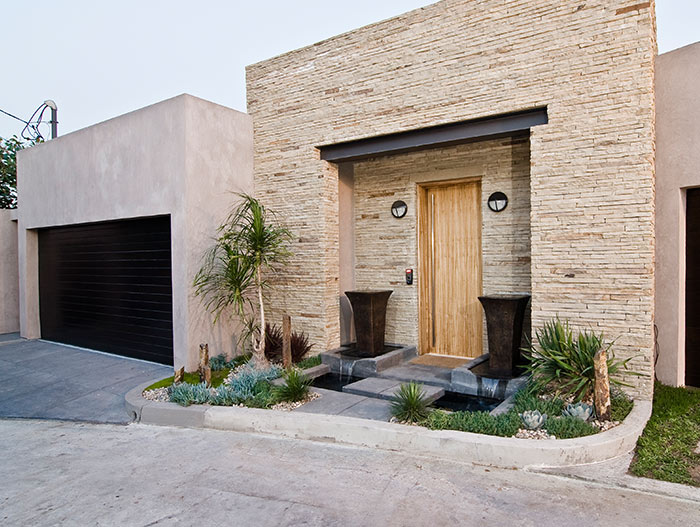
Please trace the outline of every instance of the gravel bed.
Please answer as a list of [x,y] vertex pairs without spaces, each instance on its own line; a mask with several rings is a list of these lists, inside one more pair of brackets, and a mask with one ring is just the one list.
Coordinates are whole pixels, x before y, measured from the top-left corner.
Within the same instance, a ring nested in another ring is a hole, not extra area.
[[169,402],[169,396],[167,388],[163,387],[164,388],[160,388],[149,390],[145,390],[142,395],[146,399],[151,401],[162,402]]
[[305,404],[320,397],[321,394],[314,392],[310,392],[308,396],[304,399],[300,401],[294,402],[281,402],[276,404],[271,407],[272,410],[290,411],[300,407]]
[[552,439],[556,439],[555,435],[550,435],[547,431],[543,429],[535,430],[519,429],[517,433],[512,437],[522,439],[535,439],[539,440]]

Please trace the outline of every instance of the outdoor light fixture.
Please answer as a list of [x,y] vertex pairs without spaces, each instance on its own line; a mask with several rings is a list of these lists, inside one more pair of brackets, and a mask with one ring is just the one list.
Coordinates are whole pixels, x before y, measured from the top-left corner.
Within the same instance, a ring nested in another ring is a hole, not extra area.
[[407,206],[405,202],[401,200],[398,200],[393,203],[391,207],[391,211],[392,215],[396,218],[402,218],[406,215],[407,211]]
[[502,192],[494,192],[489,196],[488,201],[488,206],[491,211],[496,212],[501,212],[507,207],[508,203],[508,197]]

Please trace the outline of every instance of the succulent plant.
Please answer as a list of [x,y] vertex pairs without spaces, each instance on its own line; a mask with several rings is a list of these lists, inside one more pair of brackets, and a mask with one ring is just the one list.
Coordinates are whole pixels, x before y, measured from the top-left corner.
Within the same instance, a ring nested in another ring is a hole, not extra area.
[[539,429],[543,426],[547,419],[547,415],[541,413],[537,410],[527,410],[520,414],[519,414],[522,422],[527,429],[531,430],[535,430]]
[[569,416],[578,418],[584,421],[588,421],[591,417],[593,413],[593,409],[591,405],[581,402],[573,404],[568,404],[562,412],[563,416]]

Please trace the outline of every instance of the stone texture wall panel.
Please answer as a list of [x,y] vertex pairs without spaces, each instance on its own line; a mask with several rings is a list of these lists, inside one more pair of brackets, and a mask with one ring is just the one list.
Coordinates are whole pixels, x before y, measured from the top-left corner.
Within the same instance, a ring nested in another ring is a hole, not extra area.
[[[319,350],[338,345],[337,175],[335,167],[320,160],[316,146],[546,106],[550,123],[533,128],[530,139],[531,275],[533,328],[554,315],[570,319],[575,326],[601,330],[616,341],[618,356],[635,356],[631,366],[650,374],[653,366],[654,260],[654,60],[656,54],[654,1],[637,5],[630,0],[510,0],[446,0],[247,67],[248,110],[254,120],[256,193],[276,210],[297,236],[288,276],[292,278],[273,296],[274,317],[286,309],[294,317],[295,325],[307,332]],[[634,394],[650,398],[653,378],[633,378]]]

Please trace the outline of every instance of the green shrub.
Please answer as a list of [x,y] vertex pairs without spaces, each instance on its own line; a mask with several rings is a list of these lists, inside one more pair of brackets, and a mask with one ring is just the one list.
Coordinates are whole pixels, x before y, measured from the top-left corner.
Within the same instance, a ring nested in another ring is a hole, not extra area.
[[220,371],[226,369],[233,369],[239,366],[248,362],[251,357],[251,353],[247,353],[234,357],[231,361],[227,360],[225,355],[221,354],[210,359],[210,366],[213,371]]
[[415,382],[403,383],[394,396],[391,403],[391,412],[394,417],[401,421],[415,423],[423,420],[427,418],[429,413],[429,404],[421,385]]
[[295,365],[302,370],[317,366],[322,363],[320,355],[316,355],[302,360]]
[[521,425],[519,415],[512,410],[504,414],[494,416],[487,412],[470,412],[466,411],[454,412],[446,412],[439,410],[433,410],[428,417],[420,423],[433,430],[454,430],[506,437],[510,437],[516,434]]
[[623,421],[633,408],[633,401],[623,392],[619,390],[611,390],[611,419],[614,421]]
[[572,394],[578,402],[587,394],[592,392],[594,383],[594,372],[593,359],[598,350],[605,349],[609,352],[608,367],[611,383],[625,385],[613,377],[623,369],[629,374],[638,375],[637,373],[629,371],[627,366],[631,358],[616,361],[610,343],[606,346],[602,336],[585,330],[575,337],[567,322],[562,323],[559,318],[545,323],[543,328],[536,332],[537,347],[533,346],[523,352],[529,364],[525,367],[531,375],[532,387],[540,391],[551,384],[564,394]]
[[274,388],[274,394],[278,400],[294,402],[300,401],[304,399],[308,396],[311,381],[301,370],[293,368],[286,371],[283,375],[285,383]]
[[250,365],[246,365],[240,369],[228,384],[231,389],[235,391],[235,395],[242,401],[253,399],[256,393],[256,387],[260,381],[269,381],[278,377],[282,369],[275,366],[265,369],[260,369],[254,368]]
[[269,381],[262,380],[262,381],[257,382],[252,391],[253,395],[241,402],[246,406],[253,408],[268,408],[279,401],[275,394],[272,386]]
[[542,399],[536,392],[531,389],[525,389],[518,392],[514,398],[514,405],[513,409],[518,413],[522,413],[528,411],[538,410],[540,413],[555,416],[561,415],[566,403],[560,398],[556,397],[549,399]]
[[[272,362],[282,362],[283,348],[283,339],[282,330],[279,326],[266,324],[266,334],[265,357]],[[290,338],[290,343],[292,359],[293,364],[301,361],[305,355],[309,353],[313,345],[309,344],[308,337],[302,332],[292,332]]]
[[196,384],[180,383],[169,388],[170,401],[178,404],[182,406],[188,406],[191,404],[204,404],[210,402],[213,398],[211,389],[204,383]]
[[592,435],[598,433],[598,429],[593,426],[589,423],[573,416],[567,416],[563,417],[550,417],[547,421],[544,427],[550,435],[554,435],[557,439],[565,439]]

